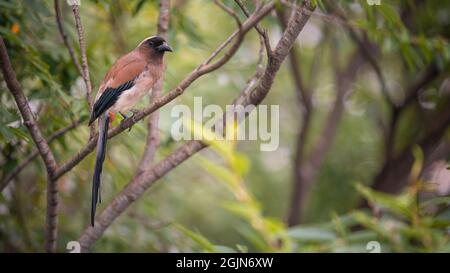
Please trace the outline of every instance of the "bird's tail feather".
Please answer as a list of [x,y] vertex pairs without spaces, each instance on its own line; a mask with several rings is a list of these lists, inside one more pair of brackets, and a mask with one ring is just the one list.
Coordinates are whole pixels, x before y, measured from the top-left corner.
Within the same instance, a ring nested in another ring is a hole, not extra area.
[[94,226],[94,222],[97,202],[101,202],[100,188],[102,168],[105,157],[106,144],[109,125],[109,116],[107,113],[99,116],[99,135],[97,143],[97,151],[92,186],[92,193],[91,216],[91,225]]

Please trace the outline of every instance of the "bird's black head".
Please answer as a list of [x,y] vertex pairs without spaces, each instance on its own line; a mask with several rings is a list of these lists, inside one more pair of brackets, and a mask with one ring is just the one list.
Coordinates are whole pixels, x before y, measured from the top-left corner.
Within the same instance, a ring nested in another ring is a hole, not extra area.
[[163,53],[167,51],[173,52],[172,51],[171,47],[167,44],[164,38],[158,36],[154,36],[152,37],[147,38],[142,42],[141,42],[140,46],[144,46],[148,47],[152,49],[156,52],[164,54]]

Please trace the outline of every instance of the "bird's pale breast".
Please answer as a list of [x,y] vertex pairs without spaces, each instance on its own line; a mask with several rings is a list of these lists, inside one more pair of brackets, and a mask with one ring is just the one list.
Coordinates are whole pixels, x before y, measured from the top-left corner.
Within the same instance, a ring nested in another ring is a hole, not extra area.
[[148,93],[150,93],[151,90],[156,81],[159,80],[160,75],[155,75],[151,73],[152,69],[148,67],[135,79],[135,85],[130,89],[122,93],[116,103],[112,106],[110,110],[114,112],[125,112],[133,108],[137,103],[140,100]]

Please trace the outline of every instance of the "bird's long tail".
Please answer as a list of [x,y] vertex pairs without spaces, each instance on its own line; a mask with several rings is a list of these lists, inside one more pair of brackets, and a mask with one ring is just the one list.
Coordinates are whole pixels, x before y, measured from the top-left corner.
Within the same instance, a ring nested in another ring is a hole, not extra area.
[[101,176],[103,164],[105,157],[106,144],[109,125],[109,116],[107,112],[106,114],[102,114],[99,118],[99,136],[97,142],[97,149],[95,165],[92,187],[92,193],[91,216],[91,226],[94,226],[96,207],[97,203],[101,202],[100,191]]

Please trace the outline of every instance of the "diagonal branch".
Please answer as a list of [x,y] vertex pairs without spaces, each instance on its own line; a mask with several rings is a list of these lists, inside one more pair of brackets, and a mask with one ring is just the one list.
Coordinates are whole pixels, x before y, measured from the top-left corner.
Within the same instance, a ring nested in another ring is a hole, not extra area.
[[45,248],[47,252],[54,252],[56,247],[57,227],[57,217],[58,203],[57,194],[58,192],[56,180],[54,179],[57,166],[55,158],[47,142],[44,138],[39,128],[31,110],[27,100],[13,70],[7,51],[3,38],[0,35],[0,53],[1,69],[3,73],[5,81],[9,90],[13,96],[26,126],[29,131],[44,162],[47,172],[47,202],[45,238]]
[[[119,134],[147,116],[173,100],[179,96],[196,80],[202,76],[217,69],[229,61],[236,52],[240,45],[245,34],[257,23],[261,20],[274,8],[274,5],[271,1],[271,3],[264,5],[258,12],[244,22],[242,25],[241,33],[238,35],[239,31],[233,32],[211,55],[206,61],[201,64],[189,74],[173,89],[165,95],[160,97],[154,101],[147,107],[143,110],[135,114],[132,118],[123,120],[119,125],[111,129],[108,133],[108,138],[111,138]],[[55,177],[58,178],[68,172],[95,149],[97,136],[96,134],[94,137],[90,139],[86,146],[81,150],[67,162],[60,167],[56,172]],[[238,36],[235,42],[231,47],[220,59],[213,63],[210,62],[219,54],[219,52],[223,49],[232,41],[235,36]]]
[[[122,213],[149,188],[159,179],[206,146],[202,141],[194,140],[196,141],[190,141],[175,151],[148,171],[137,177],[120,192],[99,216],[94,227],[89,226],[84,231],[79,240],[83,251],[87,251],[95,243],[118,216]],[[305,25],[309,18],[312,10],[314,10],[310,1],[305,1],[303,6],[297,9],[290,20],[289,24],[282,36],[275,49],[269,59],[263,75],[257,87],[247,96],[242,100],[242,105],[258,105],[266,96],[271,88],[276,75],[282,63],[288,54],[298,35]]]

